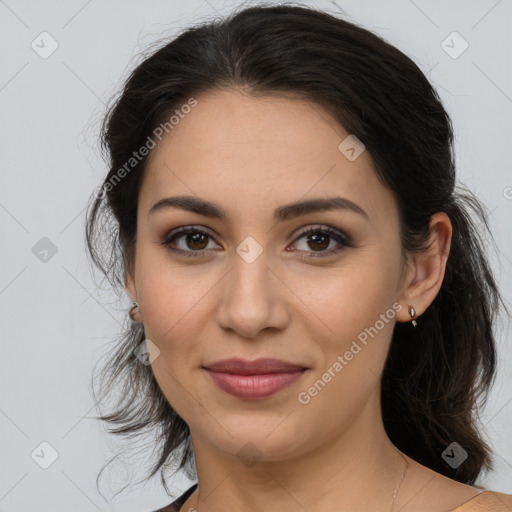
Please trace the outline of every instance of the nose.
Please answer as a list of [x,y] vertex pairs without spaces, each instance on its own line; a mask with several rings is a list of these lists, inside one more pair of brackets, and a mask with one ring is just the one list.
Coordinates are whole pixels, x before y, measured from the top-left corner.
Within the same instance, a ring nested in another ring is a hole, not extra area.
[[291,293],[275,270],[269,267],[264,252],[254,261],[250,263],[235,254],[233,267],[223,281],[223,285],[221,290],[222,298],[217,309],[217,324],[224,329],[234,331],[240,336],[246,338],[255,338],[263,329],[284,329],[289,321],[289,297]]

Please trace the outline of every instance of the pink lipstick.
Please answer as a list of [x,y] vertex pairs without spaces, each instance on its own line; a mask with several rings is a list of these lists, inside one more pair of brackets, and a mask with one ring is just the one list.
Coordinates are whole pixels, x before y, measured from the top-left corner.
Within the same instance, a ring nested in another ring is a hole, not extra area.
[[222,390],[238,398],[245,399],[264,399],[287,387],[300,378],[307,368],[303,366],[276,359],[266,358],[250,361],[237,358],[232,358],[204,366],[214,383]]

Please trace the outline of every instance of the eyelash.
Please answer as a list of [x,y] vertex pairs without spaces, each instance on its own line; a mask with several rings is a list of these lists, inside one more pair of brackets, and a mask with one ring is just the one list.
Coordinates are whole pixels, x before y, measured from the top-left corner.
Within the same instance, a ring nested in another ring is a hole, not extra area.
[[[308,256],[303,256],[306,258],[318,258],[327,257],[338,253],[346,247],[355,247],[350,237],[340,232],[329,227],[313,227],[311,226],[299,233],[293,243],[295,243],[307,234],[316,233],[327,235],[343,246],[325,251],[314,251]],[[193,226],[182,228],[175,232],[171,232],[162,237],[160,244],[165,247],[170,251],[188,257],[198,258],[204,256],[205,250],[188,251],[179,249],[172,248],[171,245],[176,239],[184,235],[192,233],[197,234],[197,233],[213,238],[210,234]]]

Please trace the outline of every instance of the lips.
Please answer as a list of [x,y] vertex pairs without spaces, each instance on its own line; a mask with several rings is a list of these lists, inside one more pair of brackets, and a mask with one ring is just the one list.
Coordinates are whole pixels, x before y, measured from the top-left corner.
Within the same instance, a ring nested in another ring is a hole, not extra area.
[[263,358],[252,361],[245,360],[238,358],[232,358],[219,361],[205,366],[209,370],[215,372],[229,373],[241,375],[251,375],[275,373],[287,373],[301,371],[306,367],[281,360],[272,358]]
[[210,364],[205,368],[215,384],[223,391],[241,399],[264,399],[289,386],[301,378],[307,369],[303,366],[276,359],[267,358],[250,361],[234,358]]

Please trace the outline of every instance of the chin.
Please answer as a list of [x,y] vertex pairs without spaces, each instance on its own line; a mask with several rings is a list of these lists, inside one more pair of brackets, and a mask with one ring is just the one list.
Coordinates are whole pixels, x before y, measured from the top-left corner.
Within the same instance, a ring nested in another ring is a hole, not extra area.
[[299,430],[304,437],[305,433],[304,427],[295,424],[291,416],[286,419],[287,414],[280,414],[280,416],[261,418],[261,411],[259,419],[246,415],[235,421],[231,422],[225,417],[221,427],[216,428],[217,435],[213,439],[211,430],[204,434],[220,450],[238,457],[242,460],[281,461],[291,459],[309,450],[313,444],[313,439],[303,438],[298,434]]

